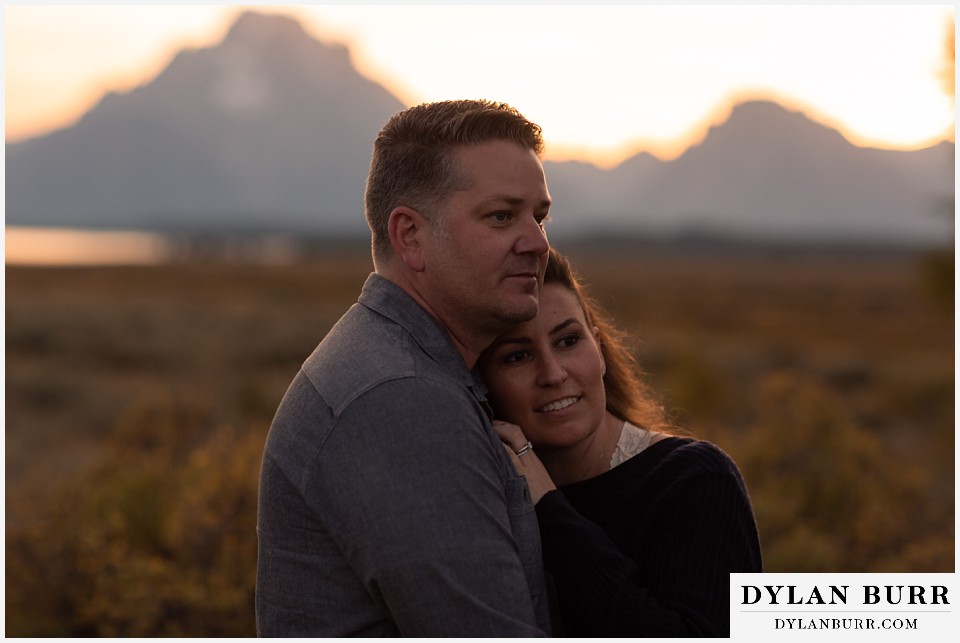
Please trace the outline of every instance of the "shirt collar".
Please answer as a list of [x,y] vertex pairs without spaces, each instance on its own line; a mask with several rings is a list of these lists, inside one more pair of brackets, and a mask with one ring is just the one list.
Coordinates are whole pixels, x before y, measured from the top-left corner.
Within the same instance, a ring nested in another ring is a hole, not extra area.
[[481,401],[486,401],[487,388],[476,369],[468,370],[464,361],[448,333],[437,320],[419,305],[408,293],[388,279],[373,272],[367,279],[363,287],[358,302],[403,327],[429,357],[463,381]]

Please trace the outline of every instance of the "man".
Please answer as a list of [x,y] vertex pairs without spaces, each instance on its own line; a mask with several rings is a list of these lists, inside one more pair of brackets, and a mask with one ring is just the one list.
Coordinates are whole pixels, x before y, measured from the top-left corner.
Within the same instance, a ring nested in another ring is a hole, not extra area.
[[391,117],[376,140],[366,191],[366,215],[372,234],[374,269],[359,298],[305,362],[277,411],[266,445],[260,479],[257,608],[258,633],[263,636],[524,636],[545,634],[549,627],[537,524],[524,479],[518,477],[492,427],[485,385],[471,372],[479,354],[501,331],[536,315],[548,247],[543,225],[551,203],[539,158],[542,148],[540,128],[506,105],[481,101],[453,101],[417,106]]

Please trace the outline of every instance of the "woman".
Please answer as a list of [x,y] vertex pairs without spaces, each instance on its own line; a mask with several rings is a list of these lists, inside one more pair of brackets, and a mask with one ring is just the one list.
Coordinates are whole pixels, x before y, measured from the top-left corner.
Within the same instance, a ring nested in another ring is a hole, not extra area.
[[494,424],[520,474],[526,476],[540,524],[545,566],[555,585],[562,636],[729,636],[729,572],[761,572],[761,555],[756,526],[744,483],[734,462],[716,446],[703,441],[668,435],[665,414],[639,379],[635,364],[616,332],[584,294],[566,259],[552,249],[536,318],[502,335],[481,357],[480,364],[498,420]]

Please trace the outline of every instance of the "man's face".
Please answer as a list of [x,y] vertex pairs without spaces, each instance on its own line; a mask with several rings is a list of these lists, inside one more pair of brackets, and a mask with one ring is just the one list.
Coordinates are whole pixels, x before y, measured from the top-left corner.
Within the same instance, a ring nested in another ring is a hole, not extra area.
[[454,159],[465,188],[450,194],[440,205],[434,215],[439,224],[433,234],[426,235],[424,251],[426,299],[443,324],[453,323],[472,332],[498,334],[511,325],[533,318],[538,311],[538,294],[547,260],[548,244],[543,227],[551,203],[540,160],[533,151],[508,141],[494,141],[455,150]]

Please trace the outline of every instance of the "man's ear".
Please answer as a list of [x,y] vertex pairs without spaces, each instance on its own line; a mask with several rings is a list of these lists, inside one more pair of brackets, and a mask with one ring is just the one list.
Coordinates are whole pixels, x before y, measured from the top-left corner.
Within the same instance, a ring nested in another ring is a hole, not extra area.
[[408,268],[416,272],[424,271],[425,265],[421,240],[423,235],[428,229],[428,223],[420,213],[413,209],[406,206],[398,206],[391,211],[388,221],[388,232],[394,252]]

